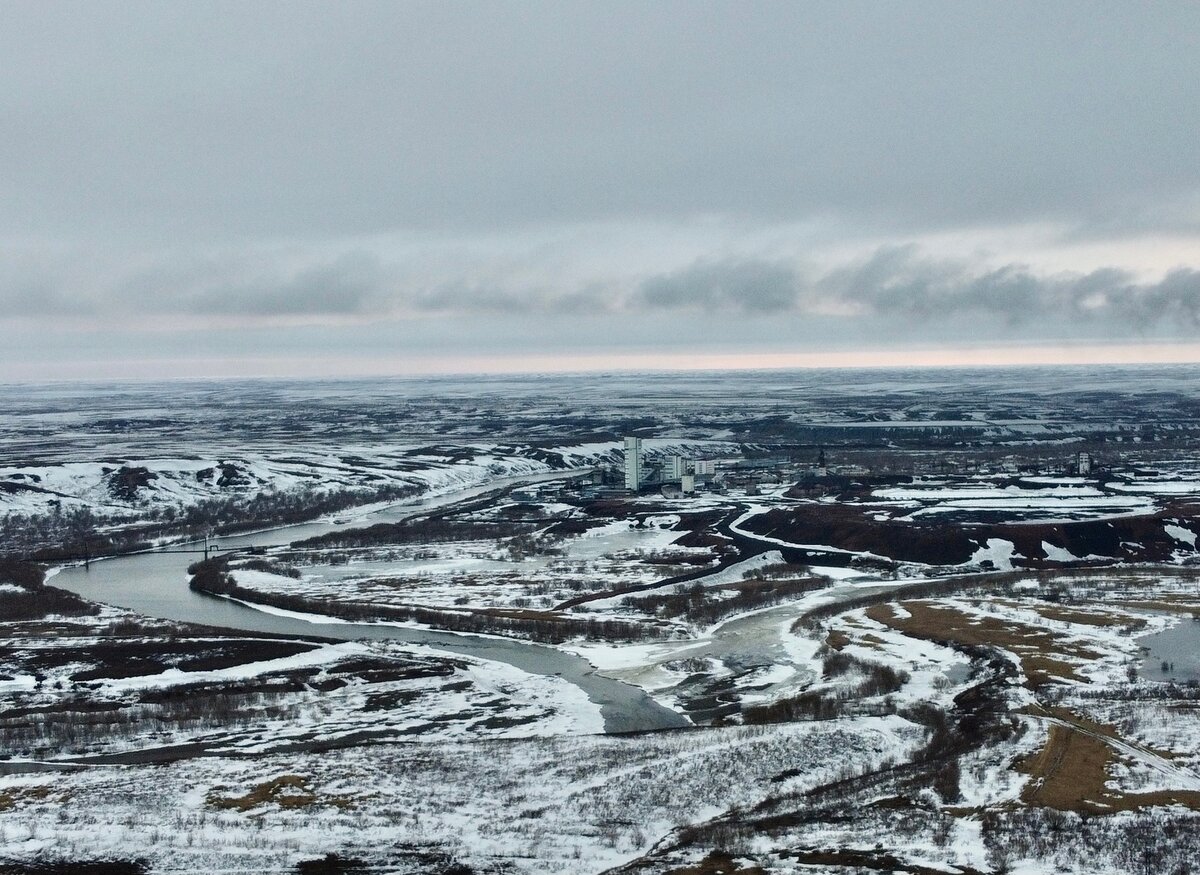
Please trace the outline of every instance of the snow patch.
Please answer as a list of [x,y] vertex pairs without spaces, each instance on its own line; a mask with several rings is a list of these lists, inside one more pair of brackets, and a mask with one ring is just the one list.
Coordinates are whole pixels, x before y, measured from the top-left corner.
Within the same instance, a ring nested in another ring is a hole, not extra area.
[[1012,558],[1016,555],[1014,542],[1003,539],[989,538],[985,547],[978,549],[968,561],[968,564],[977,565],[985,561],[990,561],[997,570],[1009,571],[1013,570]]
[[1195,532],[1177,525],[1171,524],[1164,524],[1164,531],[1172,538],[1177,541],[1188,544],[1194,549],[1197,547],[1197,536]]
[[1041,546],[1048,559],[1052,561],[1068,563],[1079,561],[1077,557],[1069,551],[1065,549],[1052,544],[1046,541],[1042,541]]

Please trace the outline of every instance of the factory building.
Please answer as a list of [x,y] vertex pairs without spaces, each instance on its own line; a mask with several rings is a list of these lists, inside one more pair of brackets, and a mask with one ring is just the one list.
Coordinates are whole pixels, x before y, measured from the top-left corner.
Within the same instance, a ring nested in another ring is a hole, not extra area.
[[642,485],[643,475],[642,439],[637,437],[625,437],[624,444],[625,488],[632,491],[637,491]]
[[[664,487],[676,485],[683,488],[674,491],[691,495],[701,483],[710,483],[716,472],[716,460],[693,460],[678,454],[657,456],[647,461],[641,437],[624,437],[624,455],[623,472],[625,489],[634,492],[649,486]],[[621,471],[614,469],[610,473],[619,478]]]

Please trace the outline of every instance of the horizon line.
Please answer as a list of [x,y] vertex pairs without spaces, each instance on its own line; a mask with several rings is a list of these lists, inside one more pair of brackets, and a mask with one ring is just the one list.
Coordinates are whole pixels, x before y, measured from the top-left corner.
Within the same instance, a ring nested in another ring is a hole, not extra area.
[[[98,361],[65,363],[58,373],[7,374],[0,370],[0,385],[83,383],[147,383],[238,380],[356,380],[435,377],[580,376],[603,373],[675,373],[828,370],[957,370],[1035,367],[1123,367],[1200,364],[1200,343],[1164,343],[1122,344],[995,345],[984,347],[958,347],[809,352],[650,353],[646,352],[519,356],[503,355],[435,358],[357,357],[304,358],[142,359],[126,362]],[[164,375],[162,371],[174,369],[182,372]]]

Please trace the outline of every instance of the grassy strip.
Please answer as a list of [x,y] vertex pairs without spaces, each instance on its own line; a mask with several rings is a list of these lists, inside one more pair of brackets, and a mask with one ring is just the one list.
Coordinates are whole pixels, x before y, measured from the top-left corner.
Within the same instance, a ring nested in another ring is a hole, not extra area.
[[1016,770],[1031,776],[1022,793],[1022,799],[1026,804],[1082,813],[1105,814],[1156,806],[1183,805],[1193,809],[1200,809],[1200,792],[1187,790],[1169,790],[1140,793],[1120,793],[1107,786],[1109,771],[1116,758],[1114,748],[1102,738],[1070,726],[1055,724],[1050,727],[1046,744],[1041,750],[1017,764]]
[[1061,638],[1043,629],[989,616],[969,615],[952,607],[936,605],[921,601],[905,601],[900,604],[911,615],[900,619],[889,605],[875,605],[866,610],[869,618],[910,636],[940,643],[953,643],[971,646],[990,646],[999,647],[1014,653],[1020,660],[1029,685],[1036,689],[1061,680],[1075,681],[1084,680],[1076,672],[1072,660],[1099,659],[1100,653],[1063,642]]

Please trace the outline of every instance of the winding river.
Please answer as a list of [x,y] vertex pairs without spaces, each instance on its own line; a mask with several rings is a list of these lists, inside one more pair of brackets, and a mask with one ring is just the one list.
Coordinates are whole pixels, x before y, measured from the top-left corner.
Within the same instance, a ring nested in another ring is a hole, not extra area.
[[[430,646],[446,652],[502,662],[537,675],[558,676],[582,689],[591,701],[600,706],[606,733],[663,730],[690,725],[684,717],[658,704],[638,688],[599,675],[585,659],[548,647],[517,640],[366,623],[316,622],[266,613],[233,601],[194,592],[188,588],[187,566],[199,557],[178,552],[180,545],[93,562],[90,568],[72,566],[59,569],[50,583],[92,600],[130,609],[148,616],[253,632],[322,637],[341,640],[388,639]],[[492,492],[500,487],[564,479],[564,472],[504,478],[434,496],[421,497],[374,512],[353,516],[354,525],[396,521]],[[315,522],[226,538],[222,547],[276,546],[342,529],[336,522]]]

